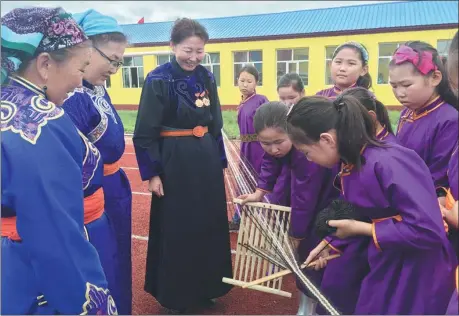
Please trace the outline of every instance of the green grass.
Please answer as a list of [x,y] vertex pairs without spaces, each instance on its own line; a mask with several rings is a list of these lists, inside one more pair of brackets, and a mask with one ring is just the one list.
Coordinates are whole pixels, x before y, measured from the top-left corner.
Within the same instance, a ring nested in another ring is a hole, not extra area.
[[129,110],[119,110],[117,111],[123,123],[125,130],[126,133],[133,133],[136,121],[137,115],[137,111]]
[[[230,139],[234,139],[239,138],[239,130],[237,122],[237,111],[223,111],[222,113],[224,124],[223,129]],[[119,110],[118,112],[125,128],[125,132],[130,133],[134,131],[135,124],[137,116],[137,111],[123,110]],[[392,110],[393,111],[389,111],[389,115],[394,131],[396,130],[396,126],[401,112]]]

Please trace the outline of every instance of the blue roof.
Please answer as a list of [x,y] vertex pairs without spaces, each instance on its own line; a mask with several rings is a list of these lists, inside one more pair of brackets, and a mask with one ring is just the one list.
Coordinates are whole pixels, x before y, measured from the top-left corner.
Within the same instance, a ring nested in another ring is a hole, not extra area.
[[[399,28],[458,23],[458,1],[409,1],[405,2],[394,2],[318,9],[276,13],[216,18],[196,19],[206,27],[211,40],[219,40],[271,36],[282,36],[300,34],[307,34],[364,30],[387,28]],[[134,24],[121,25],[128,38],[131,44],[152,43],[162,43],[169,42],[173,22],[154,22],[156,23]]]

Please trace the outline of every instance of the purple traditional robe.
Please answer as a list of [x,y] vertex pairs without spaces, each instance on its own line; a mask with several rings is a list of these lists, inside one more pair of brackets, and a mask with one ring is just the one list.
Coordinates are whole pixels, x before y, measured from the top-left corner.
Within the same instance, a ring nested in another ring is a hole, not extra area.
[[447,311],[446,315],[458,315],[459,313],[459,267],[457,267],[456,272],[455,278],[456,280],[456,288],[452,295]]
[[253,168],[255,174],[258,176],[260,172],[261,163],[264,152],[260,144],[257,140],[253,124],[253,118],[257,109],[263,104],[268,102],[268,99],[264,96],[255,93],[239,104],[238,111],[238,124],[240,132],[241,144],[240,151],[241,149],[241,158],[251,165],[249,169]]
[[[365,315],[370,314],[444,314],[446,310],[454,288],[454,272],[457,262],[454,252],[446,236],[433,183],[429,180],[430,171],[422,160],[414,151],[392,143],[390,147],[368,147],[362,152],[366,162],[359,171],[351,166],[343,166],[341,176],[341,188],[345,199],[356,206],[364,208],[372,208],[373,212],[362,214],[370,217],[373,221],[373,237],[368,246],[368,260],[370,271],[363,280],[355,314]],[[382,211],[374,211],[376,207]]]
[[[299,260],[304,261],[312,249],[316,246],[319,241],[318,237],[315,235],[313,227],[315,217],[317,213],[328,205],[334,197],[337,197],[339,192],[333,188],[333,173],[332,169],[328,169],[320,166],[310,161],[299,151],[293,147],[289,154],[281,159],[277,159],[267,154],[263,156],[261,170],[258,182],[258,188],[267,191],[272,190],[280,174],[285,168],[286,164],[291,172],[291,194],[290,198],[291,214],[290,236],[301,240],[298,250]],[[314,271],[308,270],[307,274],[318,287],[322,275],[322,271]],[[297,281],[297,284],[304,293],[308,292]]]
[[400,144],[415,151],[422,158],[429,168],[436,188],[443,187],[448,187],[447,171],[448,167],[448,163],[457,141],[458,131],[458,112],[450,105],[444,102],[441,98],[437,98],[428,105],[416,111],[405,108],[401,113],[396,136]]
[[[340,87],[334,86],[333,87],[326,89],[320,91],[315,94],[318,96],[323,96],[332,99],[334,99],[344,91],[339,88]],[[358,85],[354,84],[353,85],[348,88],[356,87]]]
[[455,201],[459,200],[458,199],[459,192],[459,185],[458,172],[459,174],[458,165],[458,161],[459,157],[458,155],[459,151],[458,148],[459,144],[457,143],[456,142],[456,146],[450,159],[448,167],[448,172],[447,170],[449,184],[450,188],[450,192]]
[[[333,250],[332,253],[340,253],[340,257],[328,262],[325,269],[321,285],[321,290],[324,295],[330,299],[334,307],[338,309],[343,315],[350,315],[354,313],[355,308],[360,291],[362,281],[369,271],[367,250],[370,238],[363,236],[350,237],[342,240],[336,237],[327,237],[326,239]],[[394,143],[398,143],[396,137],[384,128],[376,135],[378,140],[383,141],[389,144]],[[319,314],[327,314],[319,305],[316,312]]]

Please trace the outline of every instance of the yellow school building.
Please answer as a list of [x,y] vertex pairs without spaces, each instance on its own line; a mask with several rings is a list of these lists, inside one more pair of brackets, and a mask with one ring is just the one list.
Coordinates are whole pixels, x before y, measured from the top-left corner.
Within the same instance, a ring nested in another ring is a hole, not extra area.
[[[257,92],[266,96],[270,100],[277,100],[276,89],[278,78],[287,72],[296,72],[303,78],[307,95],[312,95],[319,91],[332,85],[329,70],[329,66],[334,49],[339,45],[347,41],[358,41],[367,48],[369,55],[369,71],[373,80],[373,91],[382,102],[389,107],[399,107],[388,82],[388,64],[395,49],[404,42],[418,40],[427,42],[437,49],[441,55],[446,56],[452,38],[458,29],[458,1],[408,1],[277,13],[197,20],[205,26],[211,39],[206,46],[206,57],[202,64],[214,73],[217,81],[220,100],[223,108],[233,108],[239,103],[240,95],[236,82],[238,70],[246,63],[251,63],[259,70],[261,79]],[[150,23],[123,25],[123,31],[127,34],[130,44],[126,51],[123,66],[106,84],[112,100],[118,109],[136,109],[140,99],[142,85],[146,74],[159,65],[170,60],[171,52],[169,45],[169,37],[173,22]]]

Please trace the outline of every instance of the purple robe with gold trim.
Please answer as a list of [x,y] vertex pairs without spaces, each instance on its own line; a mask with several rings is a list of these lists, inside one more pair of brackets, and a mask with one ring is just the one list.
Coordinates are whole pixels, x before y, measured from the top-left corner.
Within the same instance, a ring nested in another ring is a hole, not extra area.
[[[260,144],[256,139],[256,136],[253,124],[253,119],[257,109],[265,103],[269,102],[265,96],[257,94],[254,94],[241,102],[238,108],[238,122],[241,138],[241,146],[240,148],[241,158],[250,164],[249,170],[253,170],[257,176],[260,172],[261,163],[264,152]],[[252,139],[245,139],[250,138]]]
[[[370,270],[363,280],[358,301],[354,314],[444,314],[446,310],[454,288],[454,272],[457,262],[454,252],[445,234],[434,185],[429,179],[430,172],[421,158],[413,151],[395,143],[388,147],[368,147],[362,152],[365,162],[360,171],[347,165],[343,167],[341,177],[341,188],[345,199],[358,207],[372,209],[363,214],[373,219],[373,236],[367,249]],[[376,207],[381,211],[375,211]]]
[[[360,291],[362,281],[369,271],[367,249],[371,238],[364,236],[355,236],[344,239],[340,239],[336,237],[327,237],[326,240],[330,242],[331,248],[335,250],[331,253],[340,253],[340,257],[328,262],[325,269],[321,285],[321,290],[324,295],[329,298],[335,308],[345,315],[349,315],[354,313],[355,308]],[[376,135],[378,140],[384,141],[388,144],[397,143],[396,137],[384,128]],[[319,305],[316,312],[319,314],[327,314]]]
[[[285,157],[278,159],[266,154],[263,157],[260,175],[258,182],[258,188],[268,191],[272,190],[281,172],[287,164],[291,173],[291,195],[290,199],[291,213],[290,236],[301,240],[298,250],[299,260],[304,261],[311,250],[316,246],[319,241],[318,237],[315,235],[313,225],[316,214],[330,203],[333,198],[338,196],[339,192],[333,188],[333,169],[327,169],[307,160],[304,154],[293,147],[289,154]],[[307,270],[306,273],[317,286],[320,284],[322,271],[315,271]],[[307,292],[297,281],[297,284],[302,291]]]
[[443,187],[448,187],[447,171],[448,167],[448,163],[457,141],[458,133],[458,112],[450,105],[444,102],[441,98],[437,98],[433,102],[417,111],[413,111],[405,108],[401,113],[396,136],[400,144],[415,151],[422,158],[429,168],[433,180],[436,188]]

